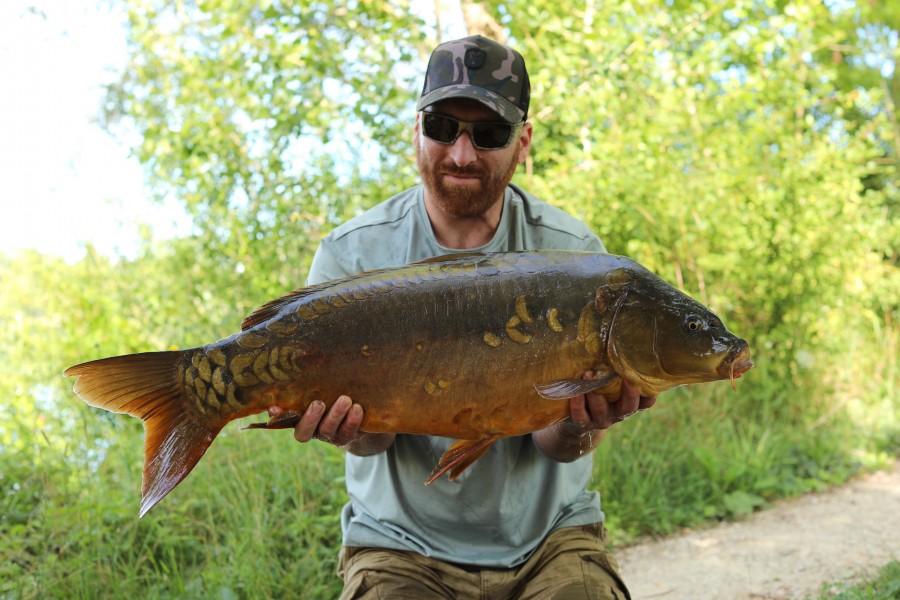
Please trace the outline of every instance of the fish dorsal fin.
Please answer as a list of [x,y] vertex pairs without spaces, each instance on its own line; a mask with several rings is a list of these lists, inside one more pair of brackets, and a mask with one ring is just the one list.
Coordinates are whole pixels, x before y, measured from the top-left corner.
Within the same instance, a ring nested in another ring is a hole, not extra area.
[[366,278],[376,273],[384,273],[405,268],[405,266],[400,266],[376,270],[365,271],[353,275],[316,284],[295,290],[277,299],[271,301],[258,308],[243,320],[241,327],[242,331],[246,330],[275,316],[285,306],[297,300],[316,293],[323,292],[332,288]]
[[241,326],[242,331],[249,329],[260,323],[264,322],[275,316],[284,306],[293,302],[298,299],[329,287],[330,286],[326,284],[310,286],[293,291],[286,295],[265,304],[258,308],[243,320]]
[[385,273],[406,268],[411,265],[419,265],[449,262],[456,260],[477,258],[487,256],[482,253],[454,253],[426,259],[400,266],[366,271],[345,277],[298,289],[261,306],[244,319],[241,326],[242,332],[274,317],[285,306],[301,298],[361,279],[369,277],[376,273]]
[[466,259],[477,258],[487,256],[483,253],[472,253],[461,252],[457,253],[454,253],[437,256],[410,263],[414,265],[419,264],[428,264],[448,262],[460,259]]

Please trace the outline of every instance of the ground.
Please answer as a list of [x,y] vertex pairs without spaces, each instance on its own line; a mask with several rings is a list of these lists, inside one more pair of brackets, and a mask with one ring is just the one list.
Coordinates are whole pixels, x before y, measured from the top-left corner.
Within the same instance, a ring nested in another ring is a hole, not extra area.
[[695,600],[699,598],[737,600],[769,600],[817,598],[823,583],[856,581],[894,560],[900,560],[900,465],[899,461],[889,470],[859,478],[842,487],[782,503],[738,522],[728,523],[709,529],[689,531],[671,538],[649,541],[618,550],[615,554],[634,599]]

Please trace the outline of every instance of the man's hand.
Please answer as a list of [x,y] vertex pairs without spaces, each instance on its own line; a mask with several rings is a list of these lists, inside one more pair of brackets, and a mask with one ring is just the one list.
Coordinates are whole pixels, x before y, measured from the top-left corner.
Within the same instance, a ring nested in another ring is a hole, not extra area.
[[[591,393],[569,399],[570,417],[556,424],[534,433],[533,437],[539,449],[549,457],[562,462],[569,462],[592,451],[599,445],[607,429],[639,411],[652,407],[657,398],[641,396],[637,388],[623,379],[620,400],[610,403],[603,395]],[[593,373],[589,372],[584,375],[586,379],[593,378]]]
[[[361,406],[352,402],[349,396],[341,395],[327,411],[324,403],[320,401],[313,401],[294,428],[294,436],[297,441],[303,443],[316,439],[341,447],[354,454],[361,456],[376,454],[385,450],[393,443],[395,434],[380,434],[360,432],[359,428],[362,422],[364,413]],[[282,408],[274,406],[268,409],[269,418],[278,416],[284,412]]]
[[[640,396],[638,389],[626,380],[622,379],[621,398],[615,402],[609,402],[603,395],[591,393],[570,399],[570,418],[568,419],[574,427],[569,427],[570,432],[574,434],[581,432],[593,430],[604,430],[638,412],[651,407],[655,404],[657,398]],[[593,378],[593,373],[589,372],[585,375],[586,379]]]

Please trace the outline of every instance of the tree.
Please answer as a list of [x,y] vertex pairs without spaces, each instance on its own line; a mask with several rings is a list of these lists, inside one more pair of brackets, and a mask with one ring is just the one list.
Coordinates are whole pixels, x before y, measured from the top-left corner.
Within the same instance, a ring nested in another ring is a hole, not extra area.
[[152,188],[158,196],[173,195],[185,204],[209,255],[217,257],[210,268],[237,274],[221,283],[253,291],[256,304],[301,285],[315,244],[331,226],[410,182],[413,172],[409,155],[412,91],[419,75],[409,64],[420,62],[429,45],[422,40],[422,20],[411,14],[408,3],[363,0],[345,3],[250,3],[215,1],[176,3],[160,2],[129,2],[131,60],[121,81],[109,89],[106,111],[109,126],[134,126],[141,140],[135,151],[147,169]]

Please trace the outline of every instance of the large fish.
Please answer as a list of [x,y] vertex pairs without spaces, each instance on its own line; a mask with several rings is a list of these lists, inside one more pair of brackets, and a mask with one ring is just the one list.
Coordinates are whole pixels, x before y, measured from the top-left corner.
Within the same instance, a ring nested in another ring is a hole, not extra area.
[[[440,460],[428,483],[448,471],[454,479],[500,438],[526,434],[567,418],[570,397],[594,391],[618,400],[622,378],[630,381],[649,397],[679,385],[738,378],[752,366],[747,342],[731,334],[713,313],[632,260],[614,255],[569,251],[452,255],[396,268],[368,272],[305,288],[263,306],[244,320],[241,333],[205,346],[186,350],[125,355],[87,362],[67,369],[64,375],[77,377],[73,391],[90,405],[143,418],[146,431],[141,517],[188,475],[227,422],[277,406],[286,413],[253,427],[292,427],[313,400],[330,405],[343,393],[364,407],[363,431],[438,435],[459,439]],[[581,378],[587,369],[597,373],[593,380]]]

